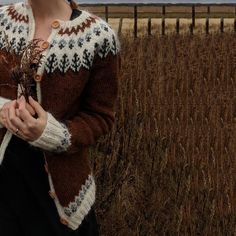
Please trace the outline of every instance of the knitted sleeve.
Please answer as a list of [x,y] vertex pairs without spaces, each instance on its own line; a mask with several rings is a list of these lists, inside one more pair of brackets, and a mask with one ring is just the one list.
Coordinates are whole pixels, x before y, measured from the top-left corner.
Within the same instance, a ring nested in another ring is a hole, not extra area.
[[70,131],[72,135],[71,140],[71,146],[69,146],[68,152],[73,151],[77,147],[81,145],[83,146],[94,145],[99,137],[108,133],[111,129],[114,123],[115,119],[115,106],[118,95],[119,82],[118,77],[118,66],[120,59],[120,54],[112,55],[112,53],[108,53],[107,57],[105,59],[97,58],[94,66],[92,70],[92,75],[90,78],[90,80],[85,89],[83,95],[82,107],[77,116],[70,120],[66,120],[65,122]]
[[[95,55],[89,79],[81,95],[81,106],[79,112],[72,118],[67,120],[59,121],[54,118],[51,113],[49,113],[47,125],[42,135],[36,140],[29,143],[35,146],[54,152],[76,152],[80,146],[85,146],[94,145],[99,137],[108,133],[111,129],[115,120],[115,106],[118,94],[119,81],[118,74],[120,67],[121,58],[120,53],[120,42],[115,32],[109,27],[110,32],[104,40]],[[105,49],[104,45],[108,45]]]
[[68,129],[65,125],[65,124],[59,121],[49,112],[47,112],[47,121],[46,126],[43,132],[39,138],[33,141],[28,141],[29,144],[36,147],[49,151],[56,152],[62,152],[67,150],[68,146],[70,146],[70,142],[71,134],[70,134]]

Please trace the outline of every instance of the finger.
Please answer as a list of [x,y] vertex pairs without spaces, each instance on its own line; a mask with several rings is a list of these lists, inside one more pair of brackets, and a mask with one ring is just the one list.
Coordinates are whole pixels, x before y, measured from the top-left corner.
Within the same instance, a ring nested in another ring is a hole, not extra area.
[[25,130],[26,128],[26,126],[19,117],[16,116],[16,113],[14,108],[12,107],[10,107],[9,110],[9,117],[11,124],[15,127],[15,131],[18,127],[19,130]]
[[19,108],[20,104],[25,104],[26,102],[24,96],[23,95],[19,98],[17,98],[17,107],[15,108]]
[[20,114],[17,116],[25,122],[28,123],[33,123],[35,120],[26,108],[19,107],[18,112]]
[[[7,128],[14,133],[15,132],[17,128],[12,122],[13,116],[14,118],[13,112],[15,112],[14,109],[15,111],[14,107],[16,102],[15,99],[11,104],[7,110],[8,113],[7,114],[6,119],[8,126]],[[12,110],[13,108],[13,111],[11,111],[11,116],[10,114],[10,110]]]
[[19,109],[16,109],[16,115],[19,119],[20,117]]
[[0,122],[3,126],[5,122],[4,112],[3,114],[3,112],[2,107],[0,110]]
[[0,111],[1,115],[1,123],[7,128],[10,126],[8,118],[8,110],[11,105],[17,101],[15,100],[7,102],[2,106],[2,107]]
[[19,107],[18,98],[16,101],[16,107],[14,108],[18,108]]
[[36,101],[30,96],[29,97],[29,102],[30,104],[34,109],[38,115],[38,117],[40,117],[45,118],[46,114],[45,111],[40,104]]
[[15,112],[14,104],[13,102],[11,106],[9,106],[8,111],[9,120],[12,122],[12,120],[16,117]]
[[[26,126],[22,120],[18,117],[17,118],[16,113],[18,109],[15,109],[16,106],[13,106],[16,104],[14,103],[10,106],[8,110],[9,112],[9,119],[12,125],[15,126],[15,129],[9,127],[8,129],[15,135],[22,139],[27,140],[28,140],[27,138],[28,130]],[[18,132],[16,134],[16,132],[18,128]],[[17,101],[16,102],[17,104]]]
[[35,119],[34,119],[26,108],[26,104],[25,99],[23,96],[19,99],[19,117],[24,121],[28,123],[33,123]]
[[1,117],[1,122],[3,125],[4,126],[7,128],[6,115],[6,111],[7,107],[4,105],[2,108],[0,113]]
[[29,140],[27,136],[28,135],[26,135],[22,132],[23,131],[19,129],[17,133],[14,132],[14,136],[15,135],[20,138],[27,141]]
[[34,109],[30,104],[26,103],[26,108],[32,116],[34,116],[36,112],[35,111]]
[[8,109],[8,117],[10,124],[9,122],[10,127],[12,130],[16,130],[18,127],[15,126],[12,121],[16,118],[15,109],[16,104],[16,100],[13,100]]
[[1,125],[5,127],[6,126],[5,122],[6,124],[6,119],[0,116],[0,121]]

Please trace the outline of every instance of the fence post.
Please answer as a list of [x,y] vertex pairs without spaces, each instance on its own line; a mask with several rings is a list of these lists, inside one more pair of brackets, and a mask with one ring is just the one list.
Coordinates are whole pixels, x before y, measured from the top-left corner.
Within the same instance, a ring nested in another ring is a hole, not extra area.
[[149,17],[148,20],[148,35],[151,35],[151,17]]
[[193,35],[193,30],[194,28],[192,22],[189,26],[190,34]]
[[105,8],[105,17],[107,23],[108,21],[108,5],[106,5]]
[[195,5],[192,5],[192,26],[195,27]]
[[164,4],[162,7],[162,15],[165,16],[166,12],[166,6]]
[[162,35],[165,35],[165,17],[163,15],[162,20]]
[[209,17],[207,17],[206,20],[206,33],[208,36],[209,32]]
[[234,23],[234,32],[236,32],[236,18],[235,16]]
[[137,5],[134,5],[134,35],[136,39],[137,37]]
[[207,6],[207,14],[210,15],[210,6]]
[[123,17],[121,17],[119,21],[118,35],[120,35],[122,31]]
[[224,19],[225,18],[221,17],[220,26],[220,32],[223,33],[224,31]]
[[179,34],[180,25],[179,18],[180,17],[177,17],[176,22],[176,33]]

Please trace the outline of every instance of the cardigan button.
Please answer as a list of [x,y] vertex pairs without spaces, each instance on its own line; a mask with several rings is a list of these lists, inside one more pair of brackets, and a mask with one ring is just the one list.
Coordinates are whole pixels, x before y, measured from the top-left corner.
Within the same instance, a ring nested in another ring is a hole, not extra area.
[[64,218],[60,217],[60,222],[65,225],[68,225],[70,223]]
[[52,26],[51,24],[52,28],[56,29],[60,27],[60,25],[59,21],[55,20],[52,24]]
[[49,194],[52,199],[55,199],[56,197],[56,196],[55,192],[49,191]]
[[49,42],[45,41],[44,41],[41,46],[42,48],[42,49],[46,50],[49,46]]
[[37,81],[37,82],[42,80],[42,76],[38,74],[37,74],[34,76],[34,80]]

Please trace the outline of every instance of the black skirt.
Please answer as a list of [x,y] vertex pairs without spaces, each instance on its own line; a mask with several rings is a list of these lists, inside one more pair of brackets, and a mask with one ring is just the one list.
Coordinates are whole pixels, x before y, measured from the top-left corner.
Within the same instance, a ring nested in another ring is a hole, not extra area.
[[64,225],[60,222],[56,207],[53,200],[49,195],[48,192],[50,188],[49,186],[48,177],[44,167],[44,157],[42,151],[29,145],[27,142],[13,135],[6,149],[4,159],[0,167],[0,235],[3,236],[67,236],[74,236],[83,235],[94,236],[99,235],[98,230],[99,232],[94,208],[92,207],[90,211],[86,216],[77,230],[73,230]]

